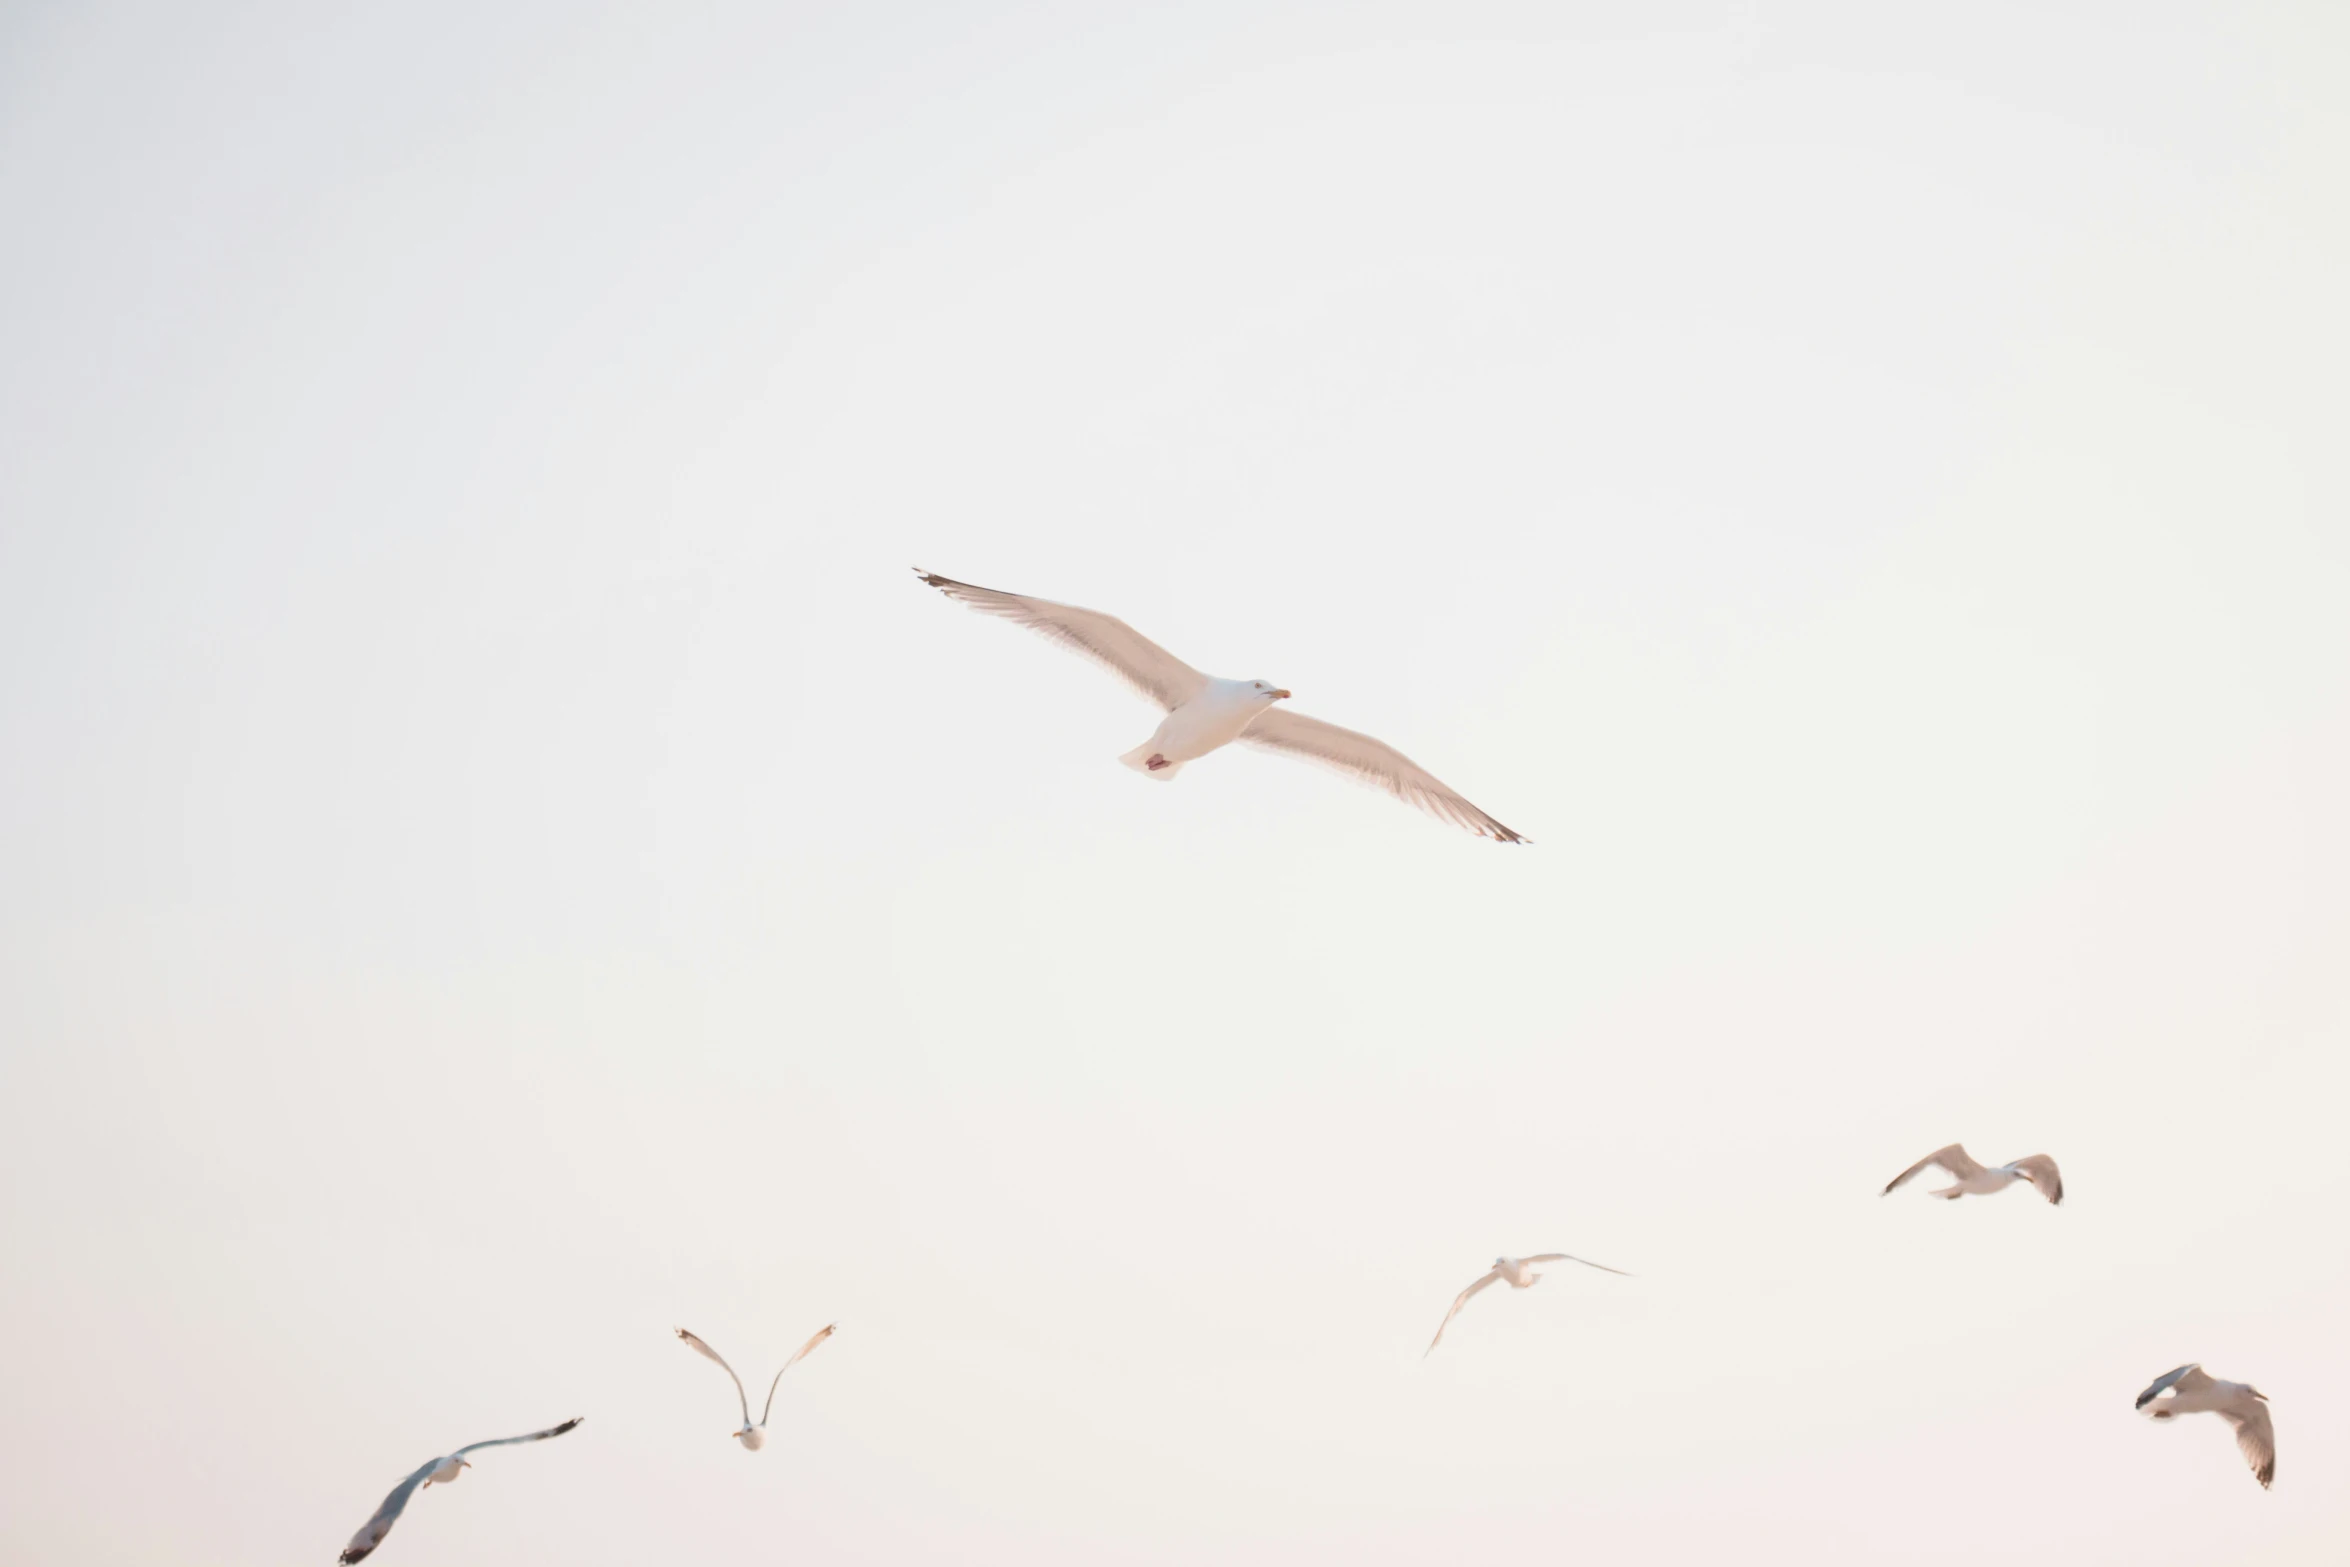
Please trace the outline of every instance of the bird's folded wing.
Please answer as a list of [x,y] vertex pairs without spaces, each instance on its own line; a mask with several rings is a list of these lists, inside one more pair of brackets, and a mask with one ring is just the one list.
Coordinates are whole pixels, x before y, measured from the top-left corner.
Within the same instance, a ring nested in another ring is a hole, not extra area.
[[779,1369],[771,1383],[760,1424],[765,1424],[772,1409],[773,1400],[782,1375],[794,1364],[831,1336],[836,1328],[837,1324],[829,1324],[810,1337]]
[[473,1443],[456,1450],[458,1455],[496,1446],[536,1442],[565,1434],[583,1422],[584,1417],[574,1417],[556,1426],[528,1434]]
[[2015,1168],[2036,1187],[2050,1204],[2061,1203],[2063,1193],[2061,1177],[2055,1161],[2049,1155],[2038,1154],[2015,1161]]
[[436,1456],[407,1477],[388,1494],[376,1512],[354,1536],[339,1557],[342,1564],[357,1563],[371,1553],[387,1535],[417,1489],[441,1462]]
[[1528,842],[1401,753],[1375,738],[1292,711],[1268,710],[1259,715],[1240,736],[1245,743],[1318,762],[1478,835],[1509,843]]
[[1471,1298],[1500,1279],[1499,1271],[1490,1271],[1462,1291],[1452,1304],[1424,1355],[1424,1359],[1440,1343],[1442,1335],[1451,1321]]
[[2224,1412],[2234,1426],[2239,1448],[2260,1484],[2266,1489],[2272,1485],[2275,1467],[2275,1448],[2273,1426],[2269,1412],[2265,1405],[2254,1403],[2248,1413]]
[[1972,1175],[1981,1173],[1984,1167],[1967,1155],[1961,1144],[1951,1144],[1923,1158],[1889,1182],[1881,1195],[1890,1193],[1929,1166],[1939,1166],[1956,1178],[1962,1180]]
[[1207,686],[1207,677],[1116,618],[1099,612],[1046,600],[977,587],[915,568],[924,582],[976,610],[1013,621],[1091,659],[1117,675],[1140,694],[1170,710],[1192,699]]
[[702,1355],[721,1366],[736,1385],[742,1408],[744,1424],[749,1426],[750,1422],[747,1405],[747,1396],[739,1377],[728,1363],[709,1345],[687,1330],[679,1328],[674,1330],[677,1336]]
[[1622,1276],[1632,1276],[1623,1270],[1619,1270],[1568,1254],[1541,1254],[1523,1259],[1530,1263],[1565,1261],[1575,1261],[1583,1265]]
[[2189,1363],[2179,1367],[2157,1379],[2137,1397],[2134,1407],[2143,1408],[2165,1390],[2177,1386],[2182,1392],[2199,1391],[2212,1386],[2212,1379],[2200,1369],[2199,1363]]

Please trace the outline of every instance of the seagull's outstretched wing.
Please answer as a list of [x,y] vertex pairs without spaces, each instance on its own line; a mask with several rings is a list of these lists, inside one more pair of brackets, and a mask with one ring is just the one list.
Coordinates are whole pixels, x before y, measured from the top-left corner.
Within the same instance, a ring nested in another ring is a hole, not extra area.
[[473,1443],[456,1450],[456,1456],[491,1447],[536,1442],[565,1434],[583,1422],[584,1417],[574,1417],[556,1426],[525,1435]]
[[828,1324],[816,1333],[791,1356],[778,1371],[772,1381],[760,1422],[761,1427],[765,1425],[771,1412],[773,1399],[782,1375],[793,1364],[831,1336],[838,1324]]
[[1170,710],[1192,699],[1207,686],[1207,677],[1113,616],[1079,607],[979,587],[916,569],[916,573],[928,585],[981,612],[1009,619],[1101,664],[1142,695]]
[[340,1564],[358,1563],[372,1553],[388,1534],[413,1495],[442,1461],[437,1455],[408,1476],[388,1494],[376,1512],[352,1538],[339,1557]]
[[2275,1467],[2275,1444],[2272,1420],[2267,1405],[2247,1394],[2242,1409],[2231,1408],[2220,1411],[2234,1427],[2239,1447],[2259,1483],[2266,1489],[2272,1485]]
[[2013,1162],[2013,1167],[2036,1187],[2051,1205],[2062,1202],[2063,1186],[2058,1167],[2050,1155],[2036,1154]]
[[1268,710],[1260,714],[1239,737],[1248,744],[1320,763],[1477,835],[1508,843],[1529,842],[1387,744],[1366,735],[1289,710]]
[[2142,1410],[2161,1393],[2176,1386],[2181,1392],[2203,1391],[2213,1386],[2213,1380],[2201,1370],[2199,1363],[2189,1363],[2179,1367],[2157,1379],[2137,1397],[2134,1407]]
[[1959,1181],[1982,1172],[1984,1167],[1968,1155],[1962,1145],[1954,1143],[1924,1157],[1889,1182],[1881,1195],[1888,1194],[1905,1183],[1929,1166],[1939,1166]]
[[1497,1281],[1501,1276],[1498,1270],[1492,1270],[1463,1290],[1453,1303],[1423,1356],[1427,1357],[1440,1342],[1443,1334],[1451,1321],[1471,1298]]
[[1583,1265],[1622,1276],[1631,1277],[1629,1273],[1566,1254],[1540,1254],[1524,1258],[1524,1262],[1533,1263],[1564,1261],[1575,1261]]
[[744,1425],[750,1426],[747,1404],[747,1396],[738,1376],[724,1359],[705,1342],[687,1330],[680,1328],[675,1330],[678,1337],[698,1352],[721,1366],[735,1383],[742,1406]]

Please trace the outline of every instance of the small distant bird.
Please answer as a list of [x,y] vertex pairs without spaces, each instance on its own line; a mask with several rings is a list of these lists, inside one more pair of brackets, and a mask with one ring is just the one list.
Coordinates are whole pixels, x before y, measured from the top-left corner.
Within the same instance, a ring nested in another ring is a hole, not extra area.
[[1462,1291],[1453,1303],[1423,1356],[1427,1357],[1440,1342],[1444,1332],[1453,1319],[1471,1298],[1498,1281],[1505,1281],[1515,1290],[1530,1288],[1542,1275],[1541,1264],[1571,1261],[1622,1276],[1632,1276],[1627,1273],[1566,1254],[1540,1254],[1521,1259],[1498,1257],[1489,1271]]
[[[2262,1488],[2271,1487],[2275,1469],[2275,1438],[2266,1396],[2248,1384],[2219,1380],[2205,1374],[2198,1363],[2189,1363],[2163,1375],[2138,1396],[2134,1405],[2159,1422],[2195,1412],[2218,1412],[2233,1426],[2239,1448]],[[2167,1389],[2171,1396],[2157,1400]]]
[[1961,1145],[1953,1144],[1923,1158],[1889,1182],[1881,1195],[1889,1194],[1929,1166],[1938,1166],[1949,1174],[1957,1184],[1931,1192],[1933,1196],[1954,1200],[1962,1195],[1996,1193],[2020,1178],[2034,1185],[2051,1205],[2062,1202],[2063,1190],[2057,1164],[2046,1154],[2036,1154],[2002,1166],[1987,1168],[1969,1156]]
[[788,1359],[772,1381],[766,1403],[758,1422],[754,1426],[748,1414],[747,1397],[739,1377],[722,1357],[704,1341],[684,1328],[675,1329],[676,1335],[696,1351],[721,1366],[736,1385],[743,1415],[743,1427],[732,1434],[749,1451],[758,1451],[765,1444],[764,1428],[771,1412],[773,1399],[783,1373],[834,1333],[837,1324],[829,1324],[816,1333]]
[[1477,835],[1509,843],[1528,842],[1397,751],[1375,738],[1290,711],[1271,710],[1292,693],[1263,680],[1232,680],[1207,677],[1112,616],[1087,609],[973,586],[914,568],[924,582],[976,610],[1008,619],[1099,663],[1168,713],[1153,736],[1118,760],[1151,778],[1171,781],[1184,766],[1236,740],[1325,765]]
[[435,1483],[452,1484],[470,1464],[464,1454],[496,1446],[535,1442],[562,1435],[582,1423],[583,1417],[575,1417],[556,1426],[527,1435],[474,1443],[425,1463],[389,1493],[373,1517],[355,1534],[338,1559],[343,1564],[359,1563],[381,1544],[416,1492]]

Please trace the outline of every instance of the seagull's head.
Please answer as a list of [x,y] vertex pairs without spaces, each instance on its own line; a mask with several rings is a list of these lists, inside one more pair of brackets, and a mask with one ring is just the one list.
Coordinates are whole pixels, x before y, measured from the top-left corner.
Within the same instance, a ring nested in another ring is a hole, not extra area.
[[1268,705],[1273,702],[1290,698],[1292,693],[1287,688],[1279,688],[1264,680],[1252,681],[1253,695],[1262,704]]
[[748,1451],[758,1451],[764,1445],[765,1435],[761,1427],[746,1423],[744,1427],[733,1434]]

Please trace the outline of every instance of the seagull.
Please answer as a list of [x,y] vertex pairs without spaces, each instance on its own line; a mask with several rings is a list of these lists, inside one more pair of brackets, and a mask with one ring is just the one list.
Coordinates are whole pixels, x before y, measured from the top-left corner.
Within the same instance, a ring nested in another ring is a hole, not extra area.
[[1539,1264],[1573,1261],[1621,1276],[1632,1276],[1627,1273],[1566,1254],[1540,1254],[1521,1259],[1498,1257],[1489,1271],[1462,1291],[1452,1304],[1423,1357],[1432,1353],[1452,1320],[1471,1298],[1498,1281],[1506,1281],[1514,1289],[1529,1289],[1543,1274]]
[[388,1494],[375,1514],[353,1537],[338,1559],[343,1564],[359,1563],[381,1544],[416,1492],[436,1482],[446,1485],[453,1483],[470,1464],[464,1455],[478,1450],[498,1446],[535,1442],[562,1435],[582,1423],[583,1417],[575,1417],[556,1426],[526,1435],[474,1443],[429,1461],[413,1472]]
[[[2248,1384],[2219,1380],[2205,1373],[2197,1363],[2189,1363],[2163,1375],[2138,1396],[2134,1405],[2158,1421],[2194,1412],[2218,1412],[2233,1426],[2240,1449],[2262,1488],[2271,1487],[2275,1469],[2275,1438],[2266,1396]],[[2171,1397],[2156,1401],[2168,1389]]]
[[764,1445],[764,1428],[772,1409],[772,1403],[783,1372],[831,1336],[838,1324],[829,1324],[816,1333],[789,1358],[773,1379],[760,1420],[754,1426],[748,1414],[747,1397],[739,1378],[728,1363],[702,1339],[683,1328],[675,1329],[676,1335],[699,1353],[721,1366],[735,1383],[742,1408],[743,1426],[732,1434],[749,1451],[757,1451]]
[[1291,711],[1273,711],[1273,704],[1290,698],[1291,692],[1263,680],[1217,679],[1204,675],[1110,615],[1070,605],[978,587],[914,568],[924,583],[981,612],[1009,619],[1103,665],[1168,714],[1151,738],[1118,759],[1154,780],[1171,781],[1185,766],[1236,740],[1322,764],[1477,835],[1508,843],[1528,842],[1390,746],[1374,738]]
[[1967,1194],[1988,1194],[1998,1192],[2017,1180],[2025,1180],[2037,1187],[2051,1205],[2060,1203],[2064,1193],[2057,1165],[2049,1155],[2037,1154],[1994,1168],[1987,1168],[1968,1155],[1961,1144],[1951,1144],[1927,1156],[1894,1178],[1880,1195],[1889,1194],[1930,1165],[1939,1166],[1955,1180],[1955,1185],[1933,1191],[1931,1195],[1951,1200]]

